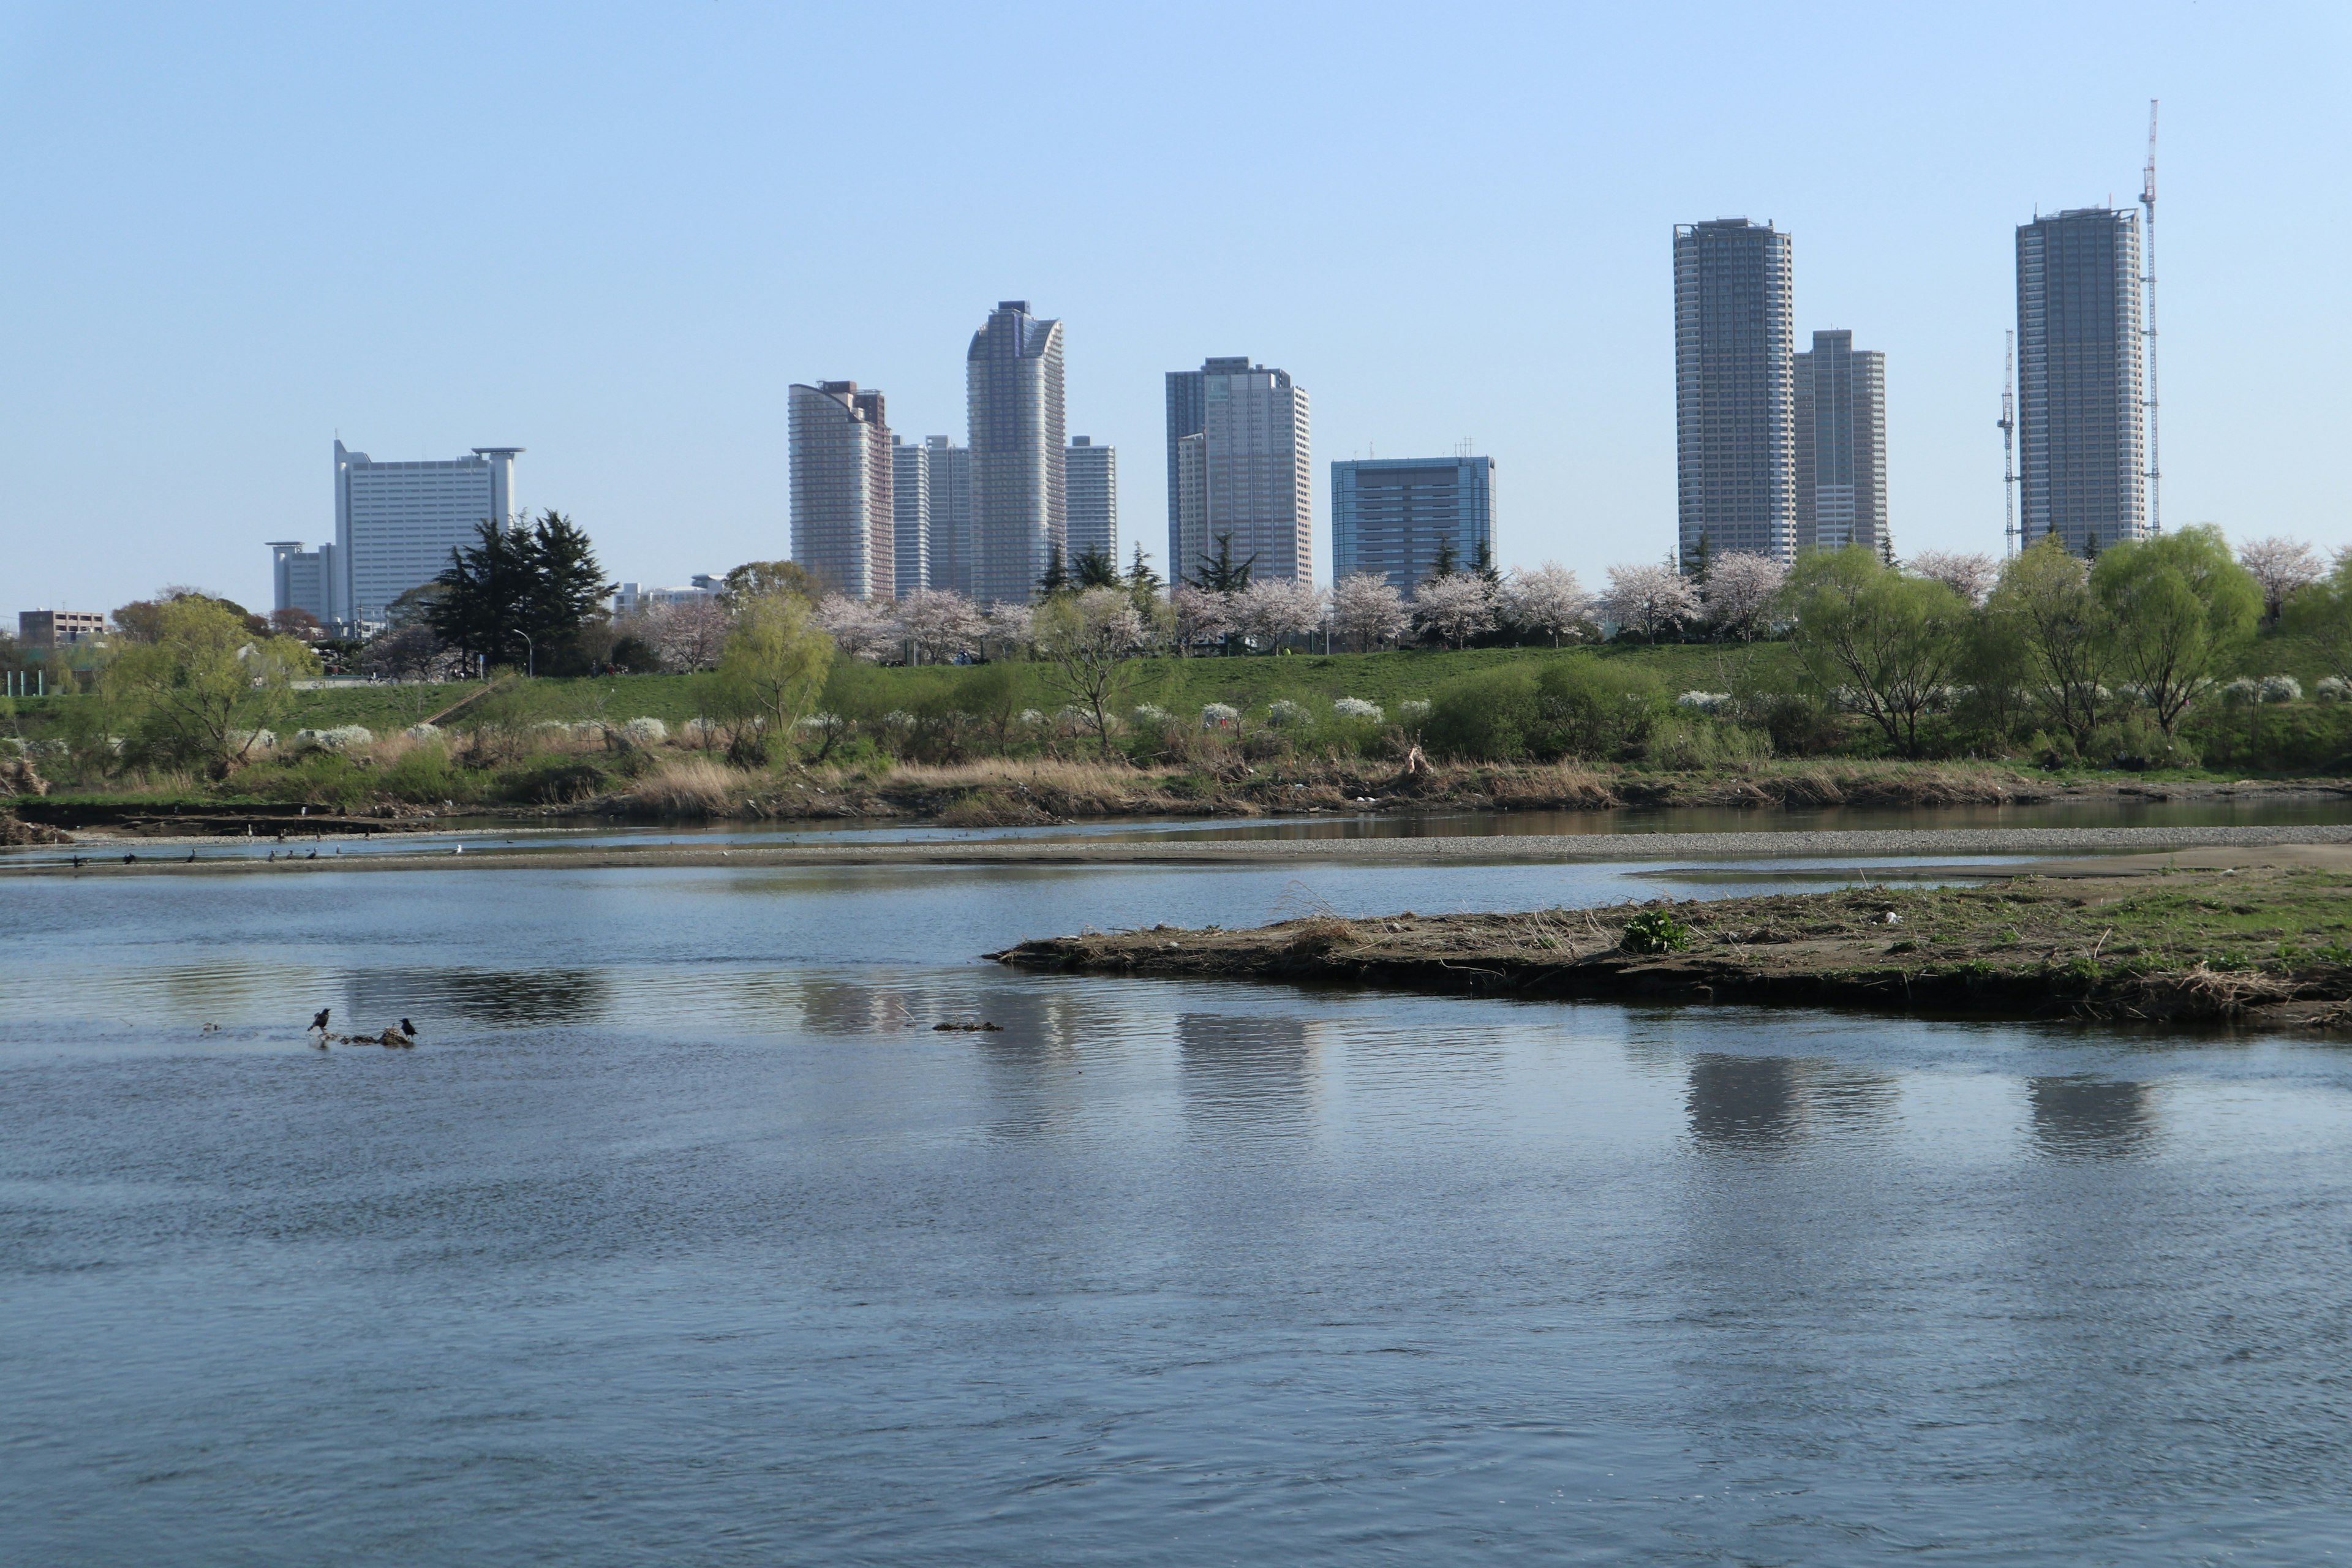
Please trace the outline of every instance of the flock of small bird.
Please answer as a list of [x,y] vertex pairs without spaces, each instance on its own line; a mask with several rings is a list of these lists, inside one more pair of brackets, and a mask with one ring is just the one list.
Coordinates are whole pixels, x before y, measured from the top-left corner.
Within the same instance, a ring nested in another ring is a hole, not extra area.
[[410,1019],[403,1017],[396,1027],[386,1028],[379,1035],[338,1035],[331,1032],[329,1026],[331,1007],[321,1007],[314,1016],[306,1033],[313,1037],[311,1043],[315,1048],[325,1050],[331,1045],[378,1045],[389,1048],[412,1048],[417,1033]]

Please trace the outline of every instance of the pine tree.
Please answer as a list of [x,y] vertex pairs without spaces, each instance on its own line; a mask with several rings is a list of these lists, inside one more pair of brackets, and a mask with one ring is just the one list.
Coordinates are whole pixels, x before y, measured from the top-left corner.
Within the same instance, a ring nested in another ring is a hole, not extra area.
[[1237,563],[1233,560],[1230,532],[1221,532],[1213,537],[1218,550],[1213,557],[1203,556],[1194,578],[1195,584],[1202,589],[1230,596],[1249,586],[1255,555]]
[[583,625],[614,589],[604,578],[587,536],[569,519],[551,508],[533,524],[505,527],[486,520],[478,525],[476,544],[452,550],[450,564],[434,580],[441,591],[426,614],[429,624],[443,642],[498,662],[522,658],[541,668],[558,668],[572,652]]
[[1455,575],[1459,568],[1458,554],[1451,538],[1442,538],[1424,582],[1435,582]]
[[1070,579],[1066,569],[1061,548],[1057,542],[1049,545],[1048,563],[1045,573],[1038,581],[1037,587],[1042,597],[1051,599],[1067,591],[1070,586]]
[[1473,559],[1473,572],[1483,579],[1492,587],[1498,589],[1502,586],[1502,576],[1494,563],[1490,542],[1482,539],[1478,542]]
[[1689,554],[1690,568],[1688,574],[1694,582],[1702,585],[1706,583],[1711,565],[1713,553],[1709,536],[1703,532]]
[[1081,589],[1103,587],[1120,587],[1122,583],[1116,562],[1107,550],[1090,549],[1079,553],[1073,563],[1076,586]]

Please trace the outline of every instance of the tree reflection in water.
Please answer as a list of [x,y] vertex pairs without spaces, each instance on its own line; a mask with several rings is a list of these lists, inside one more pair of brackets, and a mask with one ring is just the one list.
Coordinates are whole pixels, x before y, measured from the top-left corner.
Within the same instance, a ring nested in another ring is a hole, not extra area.
[[1688,1069],[1686,1105],[1691,1134],[1704,1143],[1763,1150],[1793,1143],[1813,1131],[1847,1133],[1891,1128],[1898,1112],[1899,1087],[1893,1077],[1819,1059],[1772,1056],[1741,1057],[1710,1053],[1693,1058]]
[[610,986],[604,972],[592,969],[523,969],[511,971],[442,968],[438,969],[354,971],[348,978],[348,1014],[356,1021],[372,1021],[381,1014],[388,1023],[401,1016],[415,1016],[420,1023],[448,1018],[496,1026],[582,1024],[602,1021],[609,1014]]
[[1288,1131],[1305,1129],[1317,1076],[1320,1028],[1315,1022],[1288,1016],[1253,1016],[1187,1013],[1177,1018],[1179,1065],[1186,1115],[1204,1125],[1247,1131]]
[[2100,1079],[2083,1076],[2038,1077],[2028,1081],[2034,1144],[2048,1157],[2077,1160],[2126,1157],[2147,1152],[2156,1131],[2150,1086],[2133,1081]]

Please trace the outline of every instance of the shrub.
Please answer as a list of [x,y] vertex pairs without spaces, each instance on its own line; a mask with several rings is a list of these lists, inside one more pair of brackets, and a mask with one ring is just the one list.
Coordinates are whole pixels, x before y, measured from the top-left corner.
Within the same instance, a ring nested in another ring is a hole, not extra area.
[[1286,699],[1276,699],[1269,706],[1269,723],[1276,728],[1296,728],[1308,722],[1309,712],[1301,703]]
[[621,727],[619,732],[624,741],[631,746],[643,748],[662,744],[668,740],[668,728],[663,721],[650,717],[640,717],[630,720]]
[[2330,676],[2322,679],[2317,684],[2315,690],[2316,700],[2325,702],[2338,702],[2346,700],[2348,694],[2352,694],[2352,684],[2338,677]]
[[1620,945],[1624,951],[1651,953],[1686,951],[1692,943],[1692,928],[1670,910],[1653,910],[1638,912],[1626,921],[1622,932]]
[[1818,703],[1795,693],[1780,693],[1763,699],[1758,715],[1776,753],[1787,757],[1808,757],[1824,754],[1835,749],[1845,738],[1844,725]]
[[2272,675],[2262,679],[2260,692],[2261,700],[2269,703],[2281,703],[2301,700],[2304,694],[2299,681],[2290,675]]
[[1646,741],[1643,758],[1652,767],[1679,771],[1697,771],[1753,765],[1770,759],[1771,746],[1768,736],[1743,726],[1707,719],[1676,719],[1658,725]]
[[440,728],[429,722],[421,722],[405,728],[403,733],[405,738],[413,742],[423,742],[439,739],[443,733]]
[[394,797],[415,803],[429,803],[457,797],[463,791],[445,747],[423,742],[412,747],[375,776],[378,788]]
[[344,752],[357,747],[372,743],[374,739],[373,732],[362,726],[348,725],[321,730],[304,730],[298,731],[296,738],[298,749],[312,749],[334,752]]
[[1342,720],[1381,721],[1385,718],[1383,710],[1376,703],[1354,698],[1343,697],[1335,700],[1332,705],[1334,716]]
[[1681,694],[1675,700],[1677,706],[1709,715],[1718,714],[1730,706],[1732,700],[1729,694],[1691,690]]
[[1550,665],[1537,681],[1537,703],[1541,724],[1529,739],[1537,753],[1548,759],[1569,756],[1588,760],[1612,759],[1643,742],[1664,710],[1662,689],[1652,675],[1620,662],[1580,658]]
[[1461,761],[1496,762],[1512,760],[1528,755],[1531,734],[1540,723],[1537,679],[1525,664],[1509,664],[1476,672],[1450,681],[1437,690],[1423,734],[1423,742],[1434,754]]
[[1202,729],[1220,730],[1237,728],[1241,716],[1238,710],[1227,704],[1212,702],[1203,706],[1202,712]]

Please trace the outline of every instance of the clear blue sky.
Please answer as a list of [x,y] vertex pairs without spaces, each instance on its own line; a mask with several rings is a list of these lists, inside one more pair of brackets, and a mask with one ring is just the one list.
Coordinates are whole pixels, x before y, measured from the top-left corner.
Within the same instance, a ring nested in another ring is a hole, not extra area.
[[1558,559],[1587,574],[1668,549],[1675,521],[1670,236],[1675,222],[1744,214],[1794,233],[1799,335],[1834,325],[1888,354],[1891,501],[1896,548],[1999,548],[2001,331],[2013,322],[2012,228],[2035,212],[2137,195],[2149,97],[2163,99],[2161,247],[2166,520],[2352,543],[2341,454],[2352,416],[2346,277],[2352,8],[2331,5],[1561,6],[1081,6],[429,5],[0,5],[0,606],[109,607],[173,581],[268,605],[267,540],[331,536],[331,439],[389,459],[517,443],[521,499],[572,512],[616,577],[667,582],[786,551],[785,386],[847,377],[884,389],[898,430],[961,434],[963,347],[993,300],[1019,297],[1067,321],[1069,428],[1121,449],[1123,533],[1164,552],[1160,373],[1234,353],[1287,368],[1314,397],[1318,569],[1328,574],[1328,460],[1450,451],[1465,436],[1498,459],[1504,563]]

